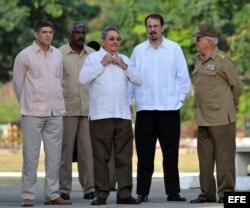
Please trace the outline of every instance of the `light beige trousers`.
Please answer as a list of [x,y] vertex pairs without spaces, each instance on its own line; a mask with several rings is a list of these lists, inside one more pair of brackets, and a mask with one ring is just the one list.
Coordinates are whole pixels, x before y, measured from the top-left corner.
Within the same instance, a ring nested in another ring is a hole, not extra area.
[[59,195],[59,168],[61,156],[62,133],[63,125],[62,116],[42,117],[38,117],[22,116],[23,145],[23,162],[22,175],[21,198],[24,199],[35,199],[35,186],[37,179],[37,171],[40,153],[41,141],[42,139],[43,141],[45,156],[45,172],[44,193],[45,201],[56,199]]

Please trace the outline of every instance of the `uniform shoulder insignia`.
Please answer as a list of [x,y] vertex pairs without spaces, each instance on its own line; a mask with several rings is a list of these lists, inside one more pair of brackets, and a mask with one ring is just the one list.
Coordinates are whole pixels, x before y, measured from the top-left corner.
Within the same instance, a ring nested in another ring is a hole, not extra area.
[[225,57],[225,53],[221,51],[220,52],[219,50],[218,55],[220,58],[220,59],[224,59]]

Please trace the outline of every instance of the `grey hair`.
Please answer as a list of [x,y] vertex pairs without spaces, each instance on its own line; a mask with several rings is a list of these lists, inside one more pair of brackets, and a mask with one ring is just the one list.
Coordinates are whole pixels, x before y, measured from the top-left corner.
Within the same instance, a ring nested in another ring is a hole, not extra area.
[[69,35],[73,35],[72,34],[76,29],[80,27],[81,28],[83,28],[85,33],[86,33],[86,28],[82,23],[76,22],[71,25],[69,27],[68,31]]
[[107,28],[106,26],[102,32],[102,34],[101,38],[104,39],[106,38],[108,32],[111,31],[116,31],[119,35],[120,37],[120,32],[119,31],[116,27],[112,26],[107,26]]
[[205,36],[206,39],[211,40],[214,45],[217,45],[219,40],[219,39],[215,37],[211,37]]

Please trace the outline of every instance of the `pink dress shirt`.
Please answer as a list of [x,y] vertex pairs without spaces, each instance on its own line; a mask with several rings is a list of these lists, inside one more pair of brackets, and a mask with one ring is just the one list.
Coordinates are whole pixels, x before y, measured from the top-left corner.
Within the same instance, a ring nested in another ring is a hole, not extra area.
[[13,76],[13,85],[16,96],[20,106],[20,115],[43,117],[48,116],[62,116],[65,112],[65,107],[63,95],[62,90],[62,55],[60,51],[51,45],[46,56],[36,43],[34,40],[33,44],[21,51],[17,56],[14,63]]

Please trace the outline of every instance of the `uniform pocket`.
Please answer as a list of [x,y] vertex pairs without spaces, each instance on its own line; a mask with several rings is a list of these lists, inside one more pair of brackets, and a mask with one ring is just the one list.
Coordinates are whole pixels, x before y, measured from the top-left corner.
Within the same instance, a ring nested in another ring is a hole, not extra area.
[[207,103],[203,104],[201,108],[204,110],[202,110],[206,121],[211,122],[218,121],[218,117],[220,121],[221,117],[220,119],[220,108],[221,108],[219,104],[217,103]]
[[202,108],[208,110],[216,110],[220,109],[220,105],[217,103],[205,103],[207,104],[203,104]]
[[201,74],[201,76],[200,83],[201,81],[203,85],[206,86],[210,87],[214,86],[217,82],[218,77],[217,74],[218,74],[217,71],[205,70],[207,71],[203,71]]

